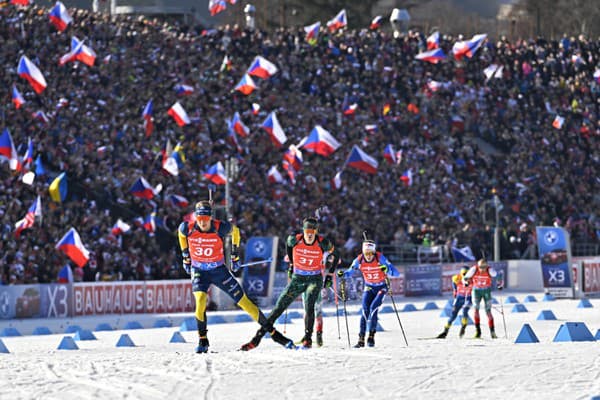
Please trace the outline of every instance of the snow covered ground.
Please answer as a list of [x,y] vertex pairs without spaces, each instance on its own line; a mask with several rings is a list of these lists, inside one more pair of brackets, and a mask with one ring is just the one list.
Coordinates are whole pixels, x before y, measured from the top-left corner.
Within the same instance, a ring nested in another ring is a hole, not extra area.
[[[434,300],[441,309],[446,304],[446,298],[427,299],[403,298],[396,299],[399,311],[409,302],[421,311],[399,313],[408,342],[406,347],[395,312],[380,314],[380,324],[385,330],[377,333],[375,348],[349,349],[344,317],[340,317],[341,333],[339,338],[335,316],[325,318],[325,342],[324,347],[301,351],[287,350],[266,338],[256,350],[248,352],[237,351],[240,345],[250,339],[258,327],[254,322],[218,324],[209,325],[210,354],[197,355],[193,351],[197,340],[195,331],[181,332],[187,343],[169,343],[178,327],[139,330],[94,332],[97,340],[75,342],[80,350],[56,350],[65,334],[0,338],[10,353],[0,355],[0,399],[175,399],[184,398],[217,399],[379,399],[587,399],[600,398],[600,341],[576,342],[552,342],[562,323],[583,322],[594,336],[600,328],[600,299],[591,301],[593,308],[577,308],[579,300],[561,300],[542,302],[542,293],[535,293],[536,302],[521,303],[530,311],[522,313],[512,313],[513,304],[503,304],[508,338],[505,338],[500,304],[494,310],[499,339],[492,341],[483,315],[483,339],[471,339],[475,329],[470,325],[464,339],[458,337],[459,326],[453,325],[446,340],[426,340],[441,331],[446,319],[439,316],[442,309],[422,311],[426,301]],[[515,340],[524,323],[529,323],[540,342],[528,344],[514,344]],[[286,334],[297,341],[303,334],[302,319],[294,319],[286,328]],[[359,317],[355,312],[348,317],[351,345],[356,343]],[[137,347],[116,347],[117,340],[126,332]],[[552,310],[558,320],[536,320],[541,310]],[[512,293],[522,302],[526,293]],[[501,293],[504,300],[508,293]]]

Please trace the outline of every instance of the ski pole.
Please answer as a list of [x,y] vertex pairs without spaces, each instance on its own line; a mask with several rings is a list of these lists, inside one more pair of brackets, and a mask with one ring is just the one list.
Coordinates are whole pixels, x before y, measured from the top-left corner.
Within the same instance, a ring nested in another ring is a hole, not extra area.
[[336,314],[338,333],[338,340],[342,339],[341,338],[341,334],[339,316],[339,303],[338,299],[337,294],[334,288],[338,287],[337,286],[337,277],[335,273],[333,277],[334,283],[334,287],[333,285],[332,291],[334,294],[334,300],[336,308]]
[[405,342],[408,348],[408,344],[406,336],[399,315],[394,299],[392,293],[390,281],[388,277],[386,275],[386,283],[388,288],[388,292],[392,301],[393,307],[399,323]]
[[503,309],[503,305],[504,301],[503,300],[503,296],[500,295],[500,303],[502,318],[503,322],[503,326],[505,335],[505,339],[508,339],[506,326],[504,310]]
[[264,263],[271,262],[272,260],[272,258],[267,258],[269,259],[259,260],[255,261],[246,263],[240,265],[241,268],[257,265]]
[[340,281],[340,292],[343,304],[343,306],[345,321],[347,333],[348,343],[349,348],[351,348],[349,329],[348,322],[346,304],[346,286],[345,279],[342,277]]

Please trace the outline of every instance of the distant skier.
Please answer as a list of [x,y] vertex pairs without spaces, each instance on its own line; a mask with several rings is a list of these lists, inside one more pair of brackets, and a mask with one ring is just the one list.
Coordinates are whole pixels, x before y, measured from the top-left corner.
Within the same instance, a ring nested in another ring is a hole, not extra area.
[[453,322],[462,308],[463,312],[463,315],[461,319],[461,327],[459,335],[462,339],[464,335],[468,322],[468,312],[472,304],[471,291],[472,293],[472,287],[467,285],[462,281],[469,268],[468,266],[463,266],[458,274],[452,276],[453,298],[454,296],[452,314],[448,319],[443,331],[436,337],[441,339],[446,337]]
[[388,286],[387,275],[392,276],[399,276],[399,272],[387,259],[381,252],[376,251],[376,245],[374,241],[367,238],[366,233],[363,233],[364,239],[362,246],[362,252],[354,259],[349,268],[345,271],[337,271],[340,277],[344,276],[350,277],[354,270],[360,270],[363,276],[364,282],[364,287],[362,299],[362,307],[359,331],[359,336],[358,343],[353,347],[360,348],[365,346],[365,332],[369,332],[367,343],[368,347],[373,347],[375,343],[374,338],[376,331],[378,320],[378,311],[388,291]]
[[[492,308],[491,294],[493,277],[494,278],[498,275],[494,268],[490,267],[485,258],[478,260],[476,265],[471,267],[465,275],[463,279],[465,286],[469,286],[472,282],[473,291],[472,292],[474,304],[474,318],[476,333],[474,337],[481,338],[480,318],[479,311],[481,299],[483,299],[488,320],[488,324],[492,338],[497,338],[495,331],[494,322],[491,310]],[[501,279],[496,286],[500,291],[503,287],[503,283]]]

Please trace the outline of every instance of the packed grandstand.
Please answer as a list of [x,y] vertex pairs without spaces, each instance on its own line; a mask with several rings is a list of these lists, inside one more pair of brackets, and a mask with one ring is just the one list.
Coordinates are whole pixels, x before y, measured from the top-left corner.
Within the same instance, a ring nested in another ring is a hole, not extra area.
[[[502,259],[537,256],[527,248],[535,243],[534,226],[558,224],[567,228],[574,242],[591,243],[597,252],[600,241],[599,146],[600,42],[582,36],[552,40],[527,38],[515,40],[474,35],[477,46],[458,53],[456,43],[471,43],[468,39],[441,34],[432,46],[429,33],[411,31],[396,37],[381,29],[348,25],[333,29],[282,28],[270,31],[232,26],[203,29],[153,18],[104,15],[85,10],[66,9],[71,20],[63,26],[51,19],[47,8],[4,3],[0,11],[0,79],[3,90],[0,150],[5,161],[0,166],[1,271],[3,284],[55,282],[63,265],[77,266],[55,247],[72,227],[89,252],[89,262],[74,271],[76,280],[95,280],[99,272],[125,280],[182,278],[175,230],[197,201],[207,199],[209,185],[216,184],[215,203],[226,207],[245,239],[251,236],[284,236],[300,228],[300,220],[318,211],[322,229],[342,251],[343,259],[350,260],[359,250],[362,231],[368,227],[379,244],[469,246],[476,255],[493,253],[492,233],[496,220],[486,217],[486,207],[498,195]],[[230,202],[226,204],[223,166],[232,164],[235,159],[239,169],[230,175]],[[21,229],[29,211],[32,223]],[[39,72],[46,82],[42,86],[35,78]]]

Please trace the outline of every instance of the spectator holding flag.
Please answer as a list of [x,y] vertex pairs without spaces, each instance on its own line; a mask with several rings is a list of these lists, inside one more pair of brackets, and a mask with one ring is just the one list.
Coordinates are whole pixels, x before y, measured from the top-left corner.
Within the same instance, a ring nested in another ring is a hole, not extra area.
[[[194,211],[195,222],[183,221],[179,227],[178,234],[183,262],[183,267],[187,273],[191,275],[193,292],[196,303],[195,312],[199,337],[199,343],[196,349],[197,353],[208,353],[209,343],[207,336],[207,325],[206,310],[209,285],[214,285],[222,290],[235,301],[237,305],[249,314],[265,331],[270,333],[273,340],[285,346],[292,346],[291,340],[286,338],[273,327],[272,323],[268,322],[261,310],[246,296],[243,289],[232,274],[241,268],[238,252],[238,248],[240,244],[240,233],[238,227],[227,222],[212,218],[212,206],[210,200],[196,203]],[[227,236],[231,236],[232,247],[231,256],[231,272],[225,266],[225,241]]]

